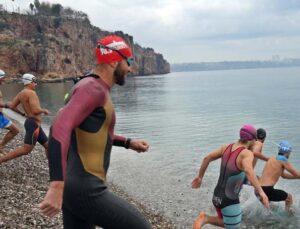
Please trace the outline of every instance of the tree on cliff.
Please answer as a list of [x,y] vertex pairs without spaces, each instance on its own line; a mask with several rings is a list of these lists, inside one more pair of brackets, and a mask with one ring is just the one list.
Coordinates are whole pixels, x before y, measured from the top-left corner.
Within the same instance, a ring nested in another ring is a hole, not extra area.
[[35,8],[38,10],[40,6],[40,4],[39,0],[35,0],[34,3]]
[[31,13],[33,14],[35,10],[34,8],[34,4],[30,3],[29,8],[30,6]]
[[63,7],[61,6],[63,5],[57,4],[53,4],[51,8],[52,14],[55,16],[60,16],[61,11]]
[[31,13],[37,13],[41,15],[52,16],[59,16],[61,15],[61,11],[63,8],[61,4],[51,4],[47,2],[41,2],[40,4],[39,0],[35,0],[33,5],[31,2],[29,6],[30,7]]

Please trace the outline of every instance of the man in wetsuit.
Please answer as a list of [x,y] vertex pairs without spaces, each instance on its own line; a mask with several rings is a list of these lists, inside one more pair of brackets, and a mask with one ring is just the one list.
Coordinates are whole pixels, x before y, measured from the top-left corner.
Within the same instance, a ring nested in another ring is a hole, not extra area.
[[[0,163],[2,163],[15,158],[18,157],[29,154],[33,149],[37,141],[45,148],[46,156],[47,154],[48,144],[48,140],[41,126],[41,114],[48,114],[48,110],[41,108],[40,104],[39,99],[35,91],[36,85],[36,77],[31,74],[27,73],[22,76],[22,80],[24,85],[24,89],[18,93],[11,103],[4,104],[6,108],[7,107],[20,114],[22,114],[27,117],[24,124],[25,132],[24,145],[11,151],[0,157]],[[25,114],[19,110],[18,105],[21,104]]]
[[[8,131],[5,135],[0,144],[0,150],[2,150],[6,144],[12,140],[19,132],[19,130],[13,122],[9,119],[3,115],[2,108],[7,107],[5,108],[9,108],[3,103],[3,98],[1,90],[0,93],[0,128],[5,129],[9,130]],[[4,71],[0,69],[0,85],[2,84],[4,80],[6,75]]]
[[224,145],[218,149],[208,154],[203,160],[197,177],[192,181],[192,188],[200,188],[204,174],[210,162],[221,158],[221,166],[219,178],[217,185],[214,191],[213,202],[219,216],[210,216],[202,212],[198,216],[193,225],[193,229],[198,229],[206,224],[210,224],[221,227],[235,229],[240,227],[242,213],[239,201],[239,195],[245,176],[246,175],[249,180],[257,191],[263,203],[267,207],[269,207],[268,199],[260,186],[255,174],[252,163],[253,159],[253,153],[249,150],[251,150],[256,140],[256,129],[251,125],[244,125],[240,130],[240,138],[238,142],[230,144]]
[[293,202],[291,194],[279,189],[274,189],[274,187],[278,181],[280,176],[286,179],[300,179],[300,172],[295,169],[290,163],[288,159],[292,150],[291,145],[286,141],[280,141],[279,146],[278,155],[270,158],[265,165],[263,170],[262,175],[259,180],[259,182],[269,199],[269,201],[273,201],[277,202],[281,201],[285,201],[286,209],[288,212]]
[[136,208],[108,190],[106,183],[106,176],[110,162],[110,155],[112,146],[120,146],[140,152],[146,152],[149,147],[148,143],[142,140],[135,140],[114,134],[115,119],[115,113],[110,94],[111,89],[115,84],[124,85],[127,74],[131,71],[132,60],[132,51],[122,38],[113,35],[102,38],[98,42],[96,48],[97,65],[89,76],[85,77],[75,84],[66,101],[66,105],[59,111],[50,131],[49,140],[49,156],[50,182],[49,188],[45,198],[40,205],[41,211],[46,215],[53,218],[62,208],[64,229],[80,229],[95,228],[96,225],[107,229],[147,229],[152,227]]

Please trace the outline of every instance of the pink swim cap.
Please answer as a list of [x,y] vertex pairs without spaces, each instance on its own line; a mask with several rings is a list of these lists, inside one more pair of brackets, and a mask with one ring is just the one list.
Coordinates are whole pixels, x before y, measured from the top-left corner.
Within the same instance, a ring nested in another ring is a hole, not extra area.
[[115,35],[111,35],[100,39],[97,44],[95,51],[96,56],[97,60],[97,63],[101,64],[102,63],[112,63],[121,61],[122,59],[131,58],[132,56],[132,52],[128,45],[126,43],[121,37]]
[[255,127],[252,125],[247,124],[247,125],[242,126],[242,128],[240,130],[240,139],[245,140],[257,140],[257,136]]

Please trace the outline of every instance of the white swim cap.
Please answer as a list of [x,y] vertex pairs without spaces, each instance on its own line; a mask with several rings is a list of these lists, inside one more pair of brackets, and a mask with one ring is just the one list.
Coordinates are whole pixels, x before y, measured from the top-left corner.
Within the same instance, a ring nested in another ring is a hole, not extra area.
[[23,74],[22,79],[23,84],[26,85],[27,85],[35,81],[36,77],[33,75],[28,73],[24,73],[26,74]]
[[0,69],[0,79],[5,77],[5,75],[6,75],[4,71]]

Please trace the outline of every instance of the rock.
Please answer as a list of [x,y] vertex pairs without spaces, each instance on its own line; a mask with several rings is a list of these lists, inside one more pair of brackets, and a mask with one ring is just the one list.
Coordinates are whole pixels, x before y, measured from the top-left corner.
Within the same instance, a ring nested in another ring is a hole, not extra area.
[[[38,79],[50,82],[64,81],[73,77],[83,75],[91,70],[95,62],[94,50],[98,39],[110,33],[91,25],[89,21],[65,17],[59,17],[40,15],[26,15],[14,13],[13,14],[3,11],[0,18],[1,29],[0,38],[0,56],[1,68],[4,69],[8,76],[14,76],[27,72],[31,72],[37,75]],[[134,52],[135,62],[133,66],[133,75],[140,75],[163,74],[170,72],[170,64],[164,59],[162,55],[157,53],[152,48],[144,48],[133,42],[133,37],[120,31],[114,33],[124,38],[132,48]],[[53,21],[59,18],[60,22],[58,26],[54,26]]]

